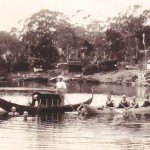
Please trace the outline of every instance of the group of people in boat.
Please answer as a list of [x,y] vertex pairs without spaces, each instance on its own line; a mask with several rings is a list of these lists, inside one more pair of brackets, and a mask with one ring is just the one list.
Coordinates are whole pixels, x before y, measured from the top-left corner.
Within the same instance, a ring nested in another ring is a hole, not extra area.
[[[122,100],[120,101],[118,106],[115,106],[114,102],[115,101],[111,100],[111,95],[109,94],[107,95],[106,108],[108,107],[109,109],[109,107],[122,108],[138,108],[139,106],[139,104],[136,99],[138,99],[136,97],[132,97],[132,101],[130,102],[126,99],[126,95],[124,95],[122,96]],[[146,95],[146,98],[142,106],[142,107],[146,107],[150,106],[150,99],[149,95]]]
[[118,106],[115,106],[115,104],[113,100],[111,99],[111,95],[109,94],[107,95],[106,108],[113,108],[111,107],[120,108],[124,108],[135,107],[136,106],[137,108],[138,104],[136,101],[136,97],[135,96],[131,103],[128,101],[127,102],[126,95],[124,95],[122,96],[122,100],[120,101]]
[[[128,101],[126,95],[123,95],[121,100],[118,105],[117,107],[114,102],[111,98],[111,94],[107,94],[107,98],[105,106],[99,107],[98,108],[98,109],[109,108],[127,108],[125,109],[130,108],[136,108],[140,107],[138,101],[137,103],[137,98],[136,96],[132,97],[131,103],[129,100]],[[81,104],[78,108],[77,110],[79,115],[84,115],[86,114],[86,110],[83,106],[83,104]],[[146,95],[146,100],[145,98],[144,103],[140,106],[142,107],[146,107],[150,106],[150,96],[148,95]]]

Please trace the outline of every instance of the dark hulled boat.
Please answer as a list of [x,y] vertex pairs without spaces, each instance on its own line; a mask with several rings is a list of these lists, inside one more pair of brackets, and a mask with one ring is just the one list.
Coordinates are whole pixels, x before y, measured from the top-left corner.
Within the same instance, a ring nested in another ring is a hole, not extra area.
[[[22,105],[10,102],[1,98],[0,99],[0,107],[8,112],[10,112],[12,107],[16,107],[16,113],[17,111],[20,115],[23,114],[24,111],[27,111],[29,115],[42,114],[56,113],[67,112],[76,111],[78,107],[79,107],[81,103],[70,105],[72,104],[66,105],[63,104],[64,99],[62,95],[53,93],[46,93],[34,92],[32,96],[32,104],[31,102],[30,106]],[[84,102],[85,104],[89,104],[91,103],[93,99],[93,94],[92,97]],[[36,99],[34,99],[34,96],[37,95],[38,99],[37,98],[38,104],[37,108],[36,106],[35,108]]]

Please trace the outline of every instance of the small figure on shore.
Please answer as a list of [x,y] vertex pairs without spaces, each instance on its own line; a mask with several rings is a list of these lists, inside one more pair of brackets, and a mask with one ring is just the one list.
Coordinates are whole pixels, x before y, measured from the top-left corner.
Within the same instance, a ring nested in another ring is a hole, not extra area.
[[146,98],[144,102],[142,107],[146,107],[150,106],[149,95],[146,95]]
[[138,108],[139,106],[139,105],[136,100],[136,96],[134,97],[133,98],[131,104],[131,108]]
[[123,95],[122,98],[121,102],[119,104],[118,108],[129,108],[130,107],[130,103],[126,100],[126,95]]
[[115,107],[115,105],[113,101],[112,99],[111,101],[111,94],[107,94],[107,95],[106,108],[110,108]]
[[8,115],[13,116],[19,116],[19,114],[20,113],[16,112],[16,107],[12,107],[11,110],[12,111],[8,113]]

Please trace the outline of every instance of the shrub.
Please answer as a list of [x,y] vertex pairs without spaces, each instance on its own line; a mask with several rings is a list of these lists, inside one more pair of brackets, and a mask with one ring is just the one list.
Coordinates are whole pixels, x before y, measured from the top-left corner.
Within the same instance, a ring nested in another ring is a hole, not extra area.
[[98,66],[94,64],[86,66],[83,72],[84,75],[91,75],[95,73],[99,72]]

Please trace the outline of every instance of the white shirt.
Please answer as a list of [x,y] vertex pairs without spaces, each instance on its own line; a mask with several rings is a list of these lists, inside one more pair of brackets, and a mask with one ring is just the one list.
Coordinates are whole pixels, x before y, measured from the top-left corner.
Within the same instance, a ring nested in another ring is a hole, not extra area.
[[34,107],[38,107],[38,101],[36,99]]
[[57,88],[58,92],[62,92],[63,94],[66,89],[66,85],[65,82],[61,81],[58,81],[56,84],[56,90]]

